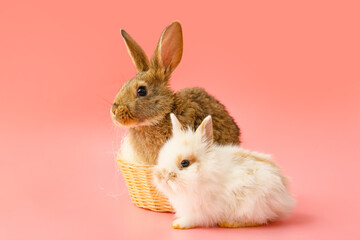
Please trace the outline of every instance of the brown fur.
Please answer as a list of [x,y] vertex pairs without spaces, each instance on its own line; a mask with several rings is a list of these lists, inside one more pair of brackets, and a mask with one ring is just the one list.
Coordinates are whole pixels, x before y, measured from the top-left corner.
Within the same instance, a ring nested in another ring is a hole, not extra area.
[[[189,126],[195,130],[206,116],[211,115],[213,120],[214,137],[214,141],[220,144],[239,144],[240,131],[234,120],[228,113],[226,109],[220,102],[200,88],[191,88],[181,90],[175,93],[169,88],[168,84],[171,73],[180,62],[182,54],[182,35],[180,23],[174,22],[165,29],[161,36],[153,56],[149,63],[144,59],[146,56],[136,42],[127,34],[123,34],[126,43],[130,54],[139,72],[135,77],[124,84],[115,98],[112,108],[112,112],[114,120],[124,126],[129,127],[129,139],[139,159],[148,164],[155,164],[160,149],[168,138],[172,135],[170,113],[174,113],[184,127]],[[147,90],[147,95],[143,97],[137,97],[136,92],[139,86],[145,86]]]
[[179,155],[177,159],[177,165],[179,168],[179,169],[183,168],[181,166],[181,162],[184,160],[188,160],[190,162],[189,166],[193,164],[193,163],[197,161],[197,159],[194,155],[186,156],[185,155],[184,159],[182,155]]
[[[250,152],[239,152],[235,153],[235,156],[239,156],[240,158],[241,159],[249,157],[253,158],[256,161],[263,162],[268,164],[272,166],[280,171],[280,168],[273,162],[265,158],[258,157]],[[282,183],[284,186],[288,186],[288,181],[286,177],[281,174],[280,175]],[[253,174],[255,170],[253,169],[248,169],[248,174],[251,175]]]
[[121,34],[123,37],[127,47],[127,49],[129,53],[133,60],[133,62],[138,70],[140,72],[145,71],[149,69],[149,61],[145,53],[142,49],[131,37],[125,30],[121,30]]
[[167,179],[173,181],[177,178],[177,174],[175,172],[171,172],[167,173],[166,169],[161,169],[163,170],[155,170],[154,174],[158,181],[162,181],[165,178],[169,178]]

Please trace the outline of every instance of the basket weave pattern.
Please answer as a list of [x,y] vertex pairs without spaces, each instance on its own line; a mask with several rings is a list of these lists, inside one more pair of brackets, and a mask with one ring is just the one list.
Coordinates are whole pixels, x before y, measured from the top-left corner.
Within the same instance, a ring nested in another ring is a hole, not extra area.
[[124,178],[130,195],[133,203],[137,206],[143,208],[158,212],[175,212],[169,203],[167,198],[162,195],[152,184],[152,178],[153,166],[149,165],[140,165],[136,163],[118,159],[117,161]]

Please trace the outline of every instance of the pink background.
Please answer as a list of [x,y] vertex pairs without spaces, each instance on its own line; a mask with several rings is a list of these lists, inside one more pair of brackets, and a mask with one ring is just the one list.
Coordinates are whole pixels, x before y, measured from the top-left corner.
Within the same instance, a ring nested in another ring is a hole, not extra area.
[[[359,1],[221,1],[217,3],[193,1],[99,1],[95,4],[91,1],[27,1],[1,0],[0,6],[0,239],[206,239],[321,239],[359,239],[360,195],[359,179],[360,155],[360,67]],[[111,102],[122,83],[134,76],[135,71],[119,33],[120,28],[126,29],[140,44],[150,56],[162,31],[172,20],[181,20],[184,33],[184,53],[183,58],[171,81],[173,89],[197,86],[203,87],[225,104],[242,129],[243,147],[273,154],[274,159],[291,179],[291,189],[299,202],[291,218],[264,227],[243,229],[200,229],[181,231],[171,229],[172,215],[155,213],[136,208],[130,201],[125,185],[113,159],[124,131],[113,126],[109,116]]]

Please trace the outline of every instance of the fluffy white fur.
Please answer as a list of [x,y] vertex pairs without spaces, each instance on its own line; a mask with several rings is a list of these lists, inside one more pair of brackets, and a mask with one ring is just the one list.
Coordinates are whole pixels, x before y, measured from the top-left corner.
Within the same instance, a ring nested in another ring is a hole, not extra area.
[[[172,227],[184,229],[203,226],[208,227],[218,225],[224,227],[239,227],[261,225],[289,214],[294,207],[295,203],[286,186],[286,181],[279,168],[269,160],[271,156],[245,150],[238,146],[220,146],[212,143],[212,120],[210,116],[206,118],[195,133],[189,129],[183,131],[176,117],[172,113],[173,137],[169,139],[160,151],[158,162],[154,170],[154,183],[159,190],[168,197],[171,204],[175,209],[177,219],[173,222]],[[183,168],[179,165],[182,159],[190,159],[196,159],[189,167]]]
[[135,152],[132,147],[129,138],[127,134],[123,139],[122,142],[119,152],[117,157],[124,160],[129,161],[135,162],[136,160]]

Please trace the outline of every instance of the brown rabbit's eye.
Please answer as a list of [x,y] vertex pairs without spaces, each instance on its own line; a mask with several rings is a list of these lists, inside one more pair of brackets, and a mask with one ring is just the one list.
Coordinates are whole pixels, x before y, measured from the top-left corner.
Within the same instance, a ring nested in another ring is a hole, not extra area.
[[137,89],[137,96],[142,96],[140,97],[145,96],[146,96],[147,93],[146,88],[147,87],[141,86]]
[[184,168],[188,167],[190,165],[190,161],[188,160],[182,160],[181,163],[181,167]]

